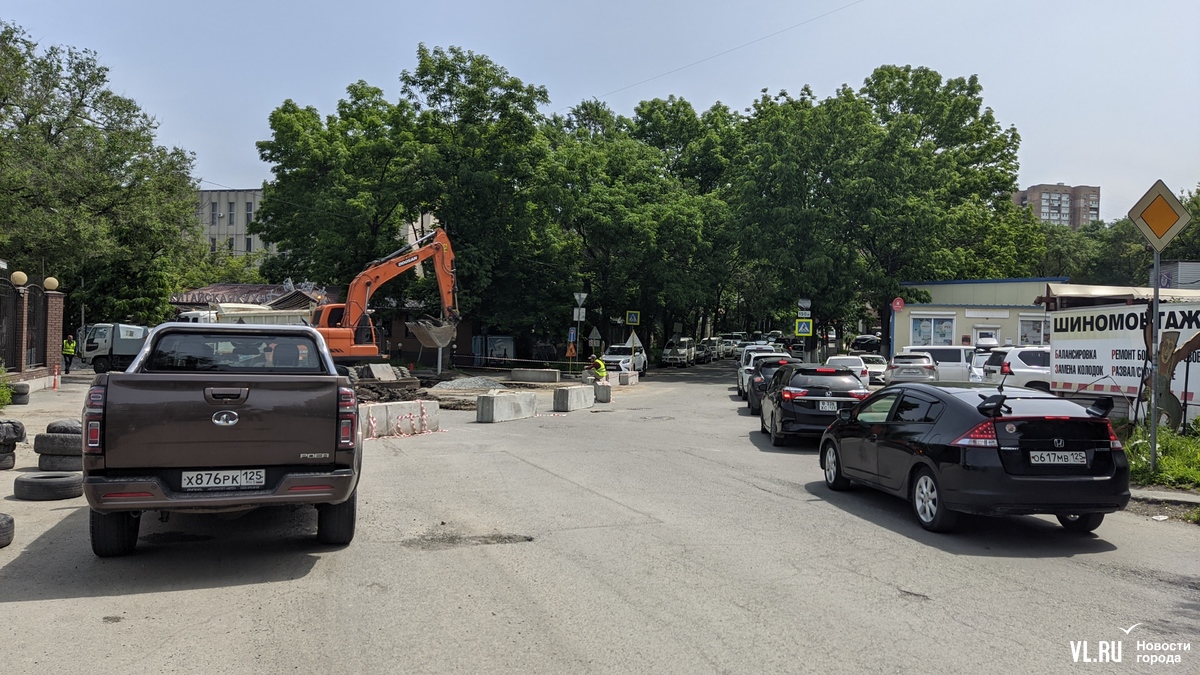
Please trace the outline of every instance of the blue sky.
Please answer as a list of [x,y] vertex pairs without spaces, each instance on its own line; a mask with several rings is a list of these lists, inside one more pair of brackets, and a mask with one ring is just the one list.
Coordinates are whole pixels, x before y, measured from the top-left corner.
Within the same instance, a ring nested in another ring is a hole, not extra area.
[[[1005,126],[1015,125],[1022,137],[1020,185],[1061,182],[1102,186],[1102,218],[1121,218],[1155,179],[1162,178],[1172,190],[1195,189],[1200,181],[1200,40],[1200,2],[1193,0],[1014,0],[1007,2],[971,0],[765,0],[738,3],[707,0],[576,3],[524,0],[504,2],[410,2],[374,0],[179,3],[166,0],[10,0],[0,11],[0,19],[20,25],[38,42],[92,49],[111,70],[112,89],[134,99],[160,122],[160,142],[194,151],[202,186],[256,187],[271,176],[253,144],[268,137],[267,115],[287,97],[329,113],[350,83],[362,79],[399,97],[398,73],[414,65],[416,45],[457,46],[487,55],[524,81],[548,87],[552,112],[598,96],[619,113],[630,114],[638,101],[675,94],[703,110],[718,100],[737,109],[747,107],[762,89],[798,91],[806,83],[822,98],[844,83],[857,87],[874,68],[885,63],[929,66],[946,77],[978,74],[986,102]],[[812,19],[808,23],[710,60],[633,87],[626,87]]]

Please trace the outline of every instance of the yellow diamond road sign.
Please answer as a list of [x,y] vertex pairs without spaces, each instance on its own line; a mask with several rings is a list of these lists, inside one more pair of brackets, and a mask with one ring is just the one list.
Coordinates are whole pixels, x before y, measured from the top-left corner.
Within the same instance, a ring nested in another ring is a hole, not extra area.
[[1127,214],[1138,227],[1146,239],[1160,253],[1171,241],[1191,220],[1190,214],[1161,180],[1158,180]]

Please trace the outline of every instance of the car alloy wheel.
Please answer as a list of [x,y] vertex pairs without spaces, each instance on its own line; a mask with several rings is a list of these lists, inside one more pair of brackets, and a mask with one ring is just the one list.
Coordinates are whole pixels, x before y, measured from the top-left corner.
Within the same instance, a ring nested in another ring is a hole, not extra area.
[[911,492],[911,500],[913,509],[921,526],[928,530],[936,532],[944,532],[953,528],[956,520],[956,514],[945,507],[942,501],[938,484],[932,472],[927,468],[922,468],[917,474]]
[[836,444],[831,441],[826,444],[824,452],[825,476],[827,487],[833,490],[838,491],[846,489],[849,485],[849,480],[842,474]]

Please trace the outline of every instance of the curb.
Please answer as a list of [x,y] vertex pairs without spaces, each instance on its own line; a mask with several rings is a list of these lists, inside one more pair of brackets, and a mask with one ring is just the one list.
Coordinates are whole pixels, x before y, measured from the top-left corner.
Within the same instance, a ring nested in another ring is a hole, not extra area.
[[1143,502],[1166,503],[1187,506],[1193,506],[1200,507],[1200,495],[1184,492],[1179,492],[1160,490],[1149,490],[1130,488],[1131,499]]

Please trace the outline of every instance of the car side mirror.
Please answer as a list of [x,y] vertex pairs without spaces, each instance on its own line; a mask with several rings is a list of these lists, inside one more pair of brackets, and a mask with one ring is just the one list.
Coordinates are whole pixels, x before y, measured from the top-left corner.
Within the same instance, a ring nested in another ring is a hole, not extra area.
[[848,408],[843,408],[838,410],[837,417],[842,421],[850,421],[852,411]]

